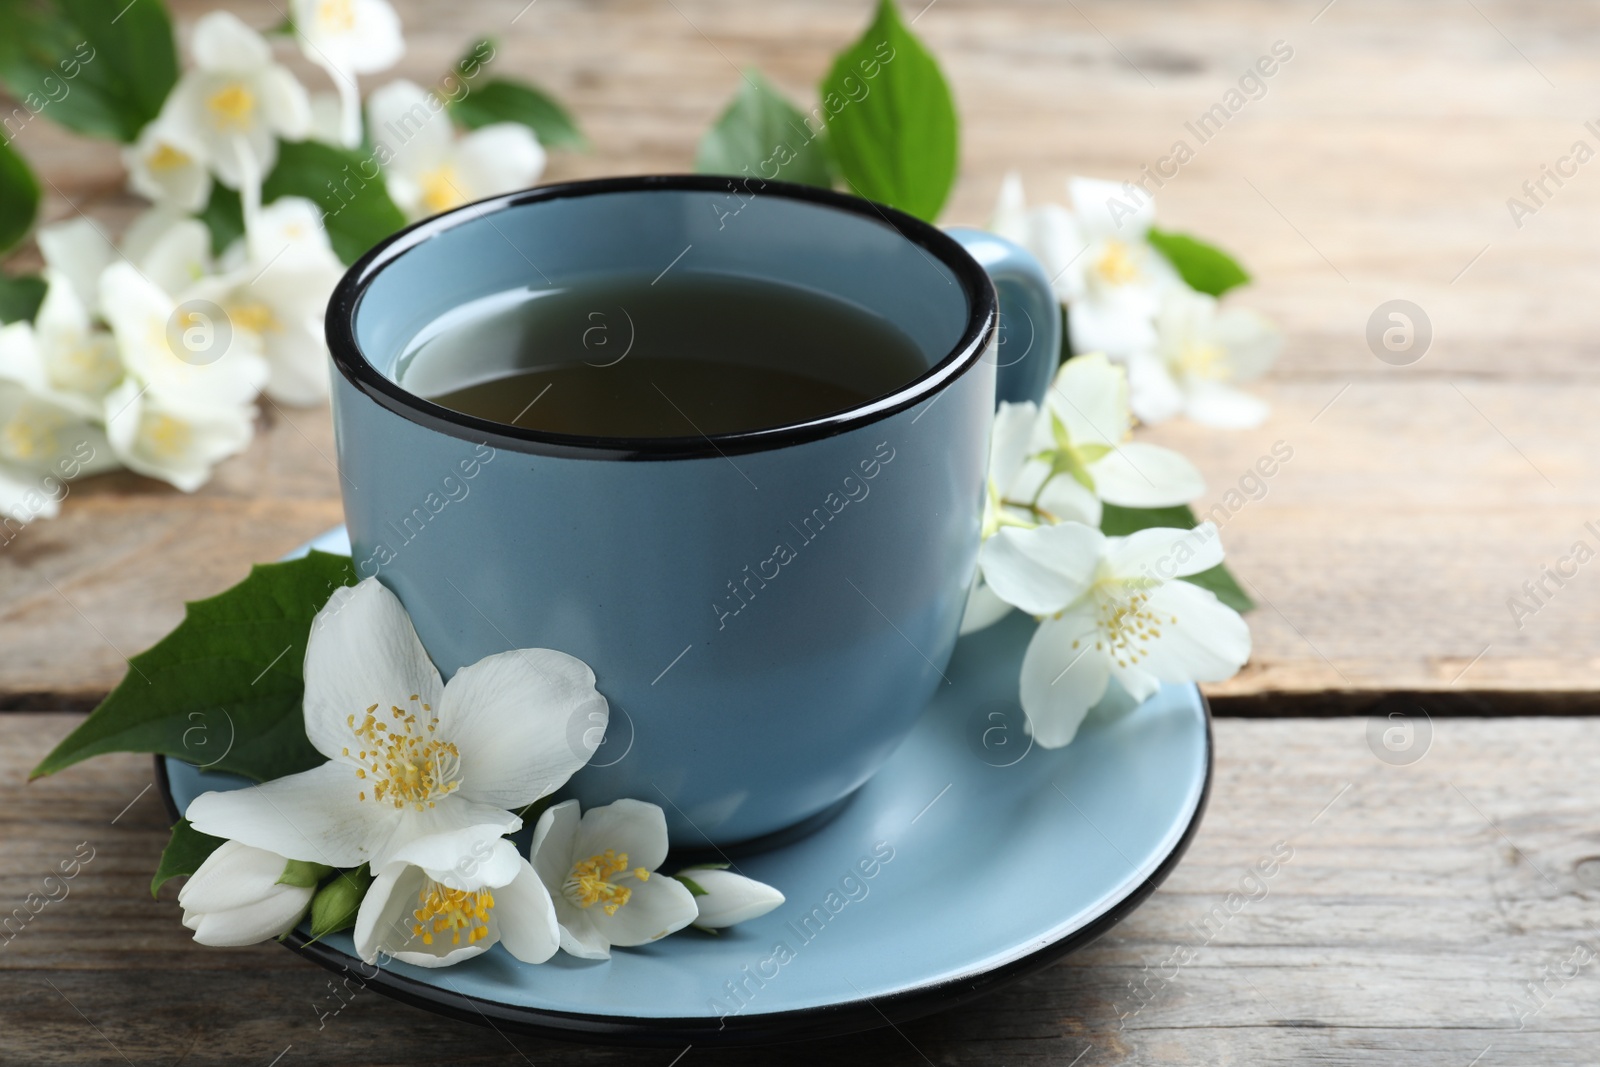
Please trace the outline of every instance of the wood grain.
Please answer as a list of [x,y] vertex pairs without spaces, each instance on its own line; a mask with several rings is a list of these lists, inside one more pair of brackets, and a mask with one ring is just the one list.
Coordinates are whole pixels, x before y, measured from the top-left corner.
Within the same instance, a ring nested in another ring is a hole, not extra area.
[[[960,1010],[821,1045],[762,1051],[760,1062],[872,1064],[1390,1064],[1593,1064],[1600,999],[1600,835],[1592,815],[1599,801],[1600,722],[1583,718],[1435,721],[1427,754],[1408,767],[1384,764],[1368,748],[1366,719],[1218,720],[1216,777],[1208,814],[1185,860],[1146,904],[1097,943],[1030,979]],[[327,973],[276,946],[221,951],[191,944],[168,889],[158,903],[147,896],[148,880],[165,839],[165,820],[145,757],[106,757],[23,787],[25,770],[79,719],[76,715],[0,715],[0,905],[15,907],[85,841],[95,851],[63,899],[45,906],[0,952],[0,1061],[33,1064],[270,1064],[410,1064],[421,1054],[451,1063],[669,1064],[675,1051],[606,1050],[516,1038],[431,1016],[363,991],[319,1030],[319,1011],[328,1007]],[[694,1048],[680,1067],[751,1063],[752,1053]],[[974,921],[1021,890],[1008,875],[988,901],[974,902]],[[1275,851],[1286,859],[1269,878],[1249,878]],[[1526,983],[1545,987],[1533,1001]]]
[[[914,28],[944,60],[964,119],[963,170],[945,221],[981,224],[1005,170],[1019,169],[1035,196],[1058,198],[1070,173],[1136,178],[1276,40],[1295,54],[1159,194],[1165,224],[1214,237],[1241,255],[1259,280],[1238,298],[1277,319],[1289,337],[1284,357],[1262,389],[1276,410],[1261,430],[1231,434],[1172,424],[1148,433],[1193,455],[1210,480],[1209,511],[1276,440],[1292,445],[1296,457],[1225,524],[1233,566],[1260,598],[1250,668],[1213,692],[1233,711],[1362,710],[1393,690],[1417,691],[1460,710],[1593,710],[1600,576],[1583,569],[1518,626],[1506,602],[1568,550],[1600,513],[1593,413],[1600,403],[1592,293],[1600,282],[1600,169],[1583,168],[1517,227],[1505,201],[1587,133],[1600,10],[1591,5],[1428,2],[1215,0],[1143,3],[941,0],[920,11]],[[127,475],[77,485],[59,520],[34,525],[0,553],[0,706],[86,706],[120,677],[123,656],[152,643],[179,618],[181,600],[211,594],[340,519],[327,414],[268,410],[259,441],[190,497]],[[753,64],[805,101],[831,53],[866,22],[864,0],[743,4],[725,0],[477,0],[467,5],[401,0],[411,49],[396,73],[429,82],[479,33],[498,35],[503,69],[538,81],[571,105],[595,143],[592,155],[556,154],[548,179],[688,169],[695,142]],[[112,148],[72,137],[38,120],[17,141],[46,177],[49,218],[88,212],[117,228],[133,213]],[[1392,367],[1374,358],[1363,337],[1369,314],[1391,297],[1418,302],[1433,322],[1433,347],[1414,366]],[[259,27],[279,21],[274,0],[229,5]],[[210,4],[178,0],[185,25]]]

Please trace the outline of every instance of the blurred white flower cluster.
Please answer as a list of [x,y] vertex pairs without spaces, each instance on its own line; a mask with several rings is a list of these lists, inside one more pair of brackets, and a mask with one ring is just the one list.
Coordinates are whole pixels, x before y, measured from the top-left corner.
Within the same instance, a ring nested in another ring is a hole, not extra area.
[[[348,151],[367,146],[368,181],[380,173],[389,198],[411,219],[534,183],[546,160],[536,134],[523,123],[494,122],[457,138],[442,98],[408,81],[396,81],[373,92],[365,132],[357,77],[387,69],[405,52],[398,18],[387,0],[294,0],[287,28],[305,57],[328,73],[335,92],[314,97],[275,56],[272,42],[231,13],[217,10],[196,20],[188,47],[191,60],[155,117],[122,152],[130,188],[153,203],[114,244],[100,223],[85,216],[38,230],[46,294],[34,318],[0,327],[0,519],[8,530],[56,514],[72,478],[121,466],[191,492],[207,482],[217,462],[244,449],[253,436],[258,397],[289,405],[319,405],[329,393],[329,362],[321,328],[326,302],[343,270],[320,205],[304,197],[262,195],[285,144],[316,141]],[[237,195],[238,235],[215,253],[217,186]]]
[[1032,251],[1041,261],[1067,311],[1069,341],[1073,354],[1101,353],[1126,366],[1132,411],[1143,423],[1154,424],[1180,414],[1204,424],[1226,428],[1249,428],[1260,424],[1269,412],[1266,403],[1238,387],[1264,374],[1281,348],[1281,335],[1267,320],[1248,310],[1221,306],[1217,298],[1191,288],[1154,240],[1155,200],[1140,188],[1097,179],[1073,178],[1067,183],[1072,207],[1051,203],[1028,207],[1019,175],[1012,173],[1005,178],[990,229]]

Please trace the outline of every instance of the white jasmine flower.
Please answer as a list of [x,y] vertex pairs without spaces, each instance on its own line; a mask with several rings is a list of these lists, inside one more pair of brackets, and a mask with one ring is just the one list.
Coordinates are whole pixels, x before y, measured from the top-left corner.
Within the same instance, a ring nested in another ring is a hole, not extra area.
[[[1126,372],[1094,352],[1067,360],[1058,372],[1042,409],[1030,402],[1000,405],[992,431],[988,491],[981,536],[988,539],[1005,527],[1027,527],[1071,521],[1098,527],[1105,502],[1132,508],[1166,507],[1184,503],[1204,493],[1204,479],[1189,461],[1171,449],[1129,440],[1132,426]],[[1003,619],[1011,608],[987,585],[980,560],[960,629],[964,635]]]
[[27,385],[37,394],[48,395],[85,416],[97,416],[101,400],[124,374],[115,340],[110,333],[95,326],[75,287],[61,271],[46,269],[47,291],[32,324],[18,322],[0,330],[0,375]]
[[1259,425],[1270,411],[1267,404],[1234,385],[1260,377],[1271,365],[1282,345],[1282,335],[1264,317],[1243,309],[1219,309],[1217,298],[1178,287],[1166,293],[1156,324],[1156,342],[1151,348],[1133,353],[1127,360],[1132,409],[1142,421],[1154,424],[1181,412],[1197,422],[1224,428],[1249,428]]
[[63,484],[73,477],[107,468],[111,455],[104,434],[76,409],[33,391],[7,375],[17,345],[25,340],[26,323],[14,323],[0,329],[0,515],[24,523],[58,514],[60,501],[67,494]]
[[340,117],[336,142],[352,148],[361,143],[360,98],[355,75],[378,72],[394,65],[405,52],[398,15],[386,0],[291,0],[291,15],[303,55],[326,70],[339,91]]
[[215,11],[202,16],[196,23],[190,47],[196,68],[184,72],[168,99],[159,118],[202,155],[212,172],[225,185],[243,192],[248,216],[251,205],[259,200],[259,184],[277,160],[277,139],[300,140],[310,128],[310,104],[305,90],[288,70],[274,61],[269,43],[229,11]]
[[[698,911],[693,925],[709,929],[725,928],[766,914],[785,902],[785,896],[774,887],[730,871],[713,867],[697,867],[678,872],[675,878],[694,882],[691,888]],[[695,893],[696,888],[704,892]]]
[[569,655],[546,649],[524,649],[493,655],[461,669],[444,685],[397,597],[372,578],[337,590],[313,622],[305,659],[304,715],[307,738],[329,761],[314,769],[237,791],[205,794],[191,802],[186,817],[203,833],[230,838],[297,858],[345,868],[367,863],[382,874],[391,863],[405,862],[432,872],[445,870],[522,825],[512,811],[551,793],[585,764],[599,740],[587,730],[580,746],[568,727],[572,721],[604,723],[608,709],[587,666]]
[[1045,267],[1061,300],[1068,305],[1069,340],[1074,353],[1103,352],[1118,358],[1155,343],[1154,320],[1164,291],[1182,282],[1168,262],[1147,240],[1154,217],[1153,198],[1114,182],[1072,177],[1068,183],[1073,210],[1050,204],[1028,209],[1019,177],[1009,174],[1003,185],[992,229],[1032,250]]
[[673,878],[655,873],[668,854],[668,839],[664,815],[657,805],[625,798],[580,814],[578,801],[566,801],[545,811],[536,825],[530,852],[532,865],[553,898],[560,927],[560,947],[572,955],[593,959],[609,958],[611,948],[634,946],[657,940],[696,921],[699,910],[689,889]]
[[122,149],[123,161],[129,173],[129,185],[134,191],[159,205],[187,212],[198,212],[204,207],[210,196],[212,181],[206,162],[203,145],[195,134],[169,118],[158,118],[145,126],[134,143]]
[[436,214],[469,202],[529,186],[537,180],[545,165],[545,152],[531,130],[519,123],[494,123],[457,137],[442,100],[410,81],[394,81],[373,93],[368,101],[369,131],[386,172],[389,191],[396,204],[412,219]]
[[547,961],[559,947],[559,929],[551,897],[546,887],[512,843],[503,839],[493,845],[495,873],[479,872],[464,877],[460,870],[433,871],[405,863],[392,863],[376,877],[361,903],[353,936],[358,955],[370,964],[382,953],[410,964],[432,968],[452,965],[481,954],[500,942],[516,958],[531,965]]
[[236,252],[229,250],[239,263],[227,272],[205,279],[185,295],[212,301],[223,309],[233,330],[250,334],[269,367],[265,391],[275,400],[294,405],[316,404],[327,398],[330,378],[323,324],[328,299],[344,270],[330,243],[316,206],[309,200],[285,196],[264,207]]
[[1181,579],[1220,564],[1224,555],[1215,526],[1207,522],[1191,530],[1154,528],[1115,538],[1078,522],[1027,529],[1004,528],[981,547],[981,564],[987,582],[1003,600],[1042,619],[1027,649],[1021,671],[1020,698],[1034,737],[1045,748],[1063,747],[1073,739],[1087,711],[1103,697],[1113,676],[1137,702],[1150,697],[1162,682],[1219,681],[1232,676],[1250,656],[1250,633],[1242,618],[1208,591]]
[[105,398],[104,419],[111,452],[123,465],[140,474],[163,481],[185,492],[194,492],[208,481],[216,464],[243,451],[253,437],[256,408],[176,399],[130,378]]
[[106,267],[118,258],[117,250],[101,229],[87,217],[81,215],[75,219],[42,227],[35,234],[48,273],[54,271],[70,284],[79,301],[89,314],[97,313],[99,306],[99,280]]
[[269,376],[255,336],[247,331],[232,331],[225,323],[213,322],[202,308],[189,306],[181,314],[176,300],[128,262],[117,262],[106,268],[100,283],[100,306],[114,334],[127,370],[167,404],[196,409],[247,409]]
[[234,947],[250,945],[276,938],[294,927],[307,910],[315,893],[315,887],[284,883],[287,862],[284,857],[230,840],[218,847],[187,880],[179,893],[178,902],[184,910],[183,925],[194,932],[194,941],[213,947]]
[[1100,501],[1130,508],[1166,507],[1184,503],[1204,494],[1204,480],[1192,463],[1171,449],[1130,439],[1133,424],[1125,369],[1111,364],[1103,354],[1093,353],[1069,359],[1060,369],[1047,396],[1047,405],[1034,429],[1033,443],[1036,453],[1055,475],[1048,482],[1056,519],[1071,518],[1067,500],[1076,498],[1078,512],[1092,516],[1090,525],[1099,525]]
[[[1052,471],[1036,442],[1041,416],[1038,404],[1002,402],[997,410],[991,432],[986,496],[981,535],[986,540],[1007,524],[1029,528],[1043,521],[1064,521],[1070,519],[1095,524],[1099,522],[1098,498],[1084,496],[1078,483],[1065,484]],[[974,575],[959,633],[972,633],[999,621],[1013,609],[987,586],[980,567]]]

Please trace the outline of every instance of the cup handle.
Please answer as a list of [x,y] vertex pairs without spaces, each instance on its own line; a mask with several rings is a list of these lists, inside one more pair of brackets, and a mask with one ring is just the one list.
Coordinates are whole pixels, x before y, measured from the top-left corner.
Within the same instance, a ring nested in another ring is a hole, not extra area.
[[998,293],[1001,316],[1001,337],[993,358],[997,365],[997,401],[1042,401],[1059,363],[1061,350],[1062,312],[1045,271],[1036,258],[1021,246],[994,234],[975,229],[958,227],[946,230],[989,273]]

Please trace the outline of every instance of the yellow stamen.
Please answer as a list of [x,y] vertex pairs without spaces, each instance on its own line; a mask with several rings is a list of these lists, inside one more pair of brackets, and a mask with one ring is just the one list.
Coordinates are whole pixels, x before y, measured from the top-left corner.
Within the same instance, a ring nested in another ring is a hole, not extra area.
[[378,721],[374,713],[380,705],[370,705],[359,722],[354,715],[347,716],[347,725],[365,746],[357,758],[366,764],[356,771],[357,779],[373,778],[373,799],[401,809],[409,805],[419,811],[434,807],[436,801],[459,789],[459,752],[454,744],[429,735],[433,729],[431,722],[427,733],[413,733],[417,717],[391,705],[391,715],[402,722],[394,731],[386,723]]
[[486,888],[473,891],[456,890],[428,881],[418,893],[418,908],[413,911],[412,934],[421,938],[425,945],[432,945],[434,936],[449,933],[452,945],[460,945],[462,933],[466,932],[469,946],[488,936],[488,920],[495,903],[492,893]]
[[193,438],[192,428],[186,423],[165,413],[150,413],[144,415],[141,421],[142,436],[152,451],[159,457],[172,458],[182,455],[189,448]]
[[213,124],[221,131],[236,132],[247,130],[251,125],[256,105],[255,95],[241,82],[232,82],[208,96],[206,103],[212,117]]
[[277,331],[282,328],[270,308],[261,303],[232,305],[228,310],[229,318],[235,325],[258,334]]
[[353,0],[322,0],[317,9],[317,19],[324,31],[332,33],[349,32],[355,26],[355,17]]
[[447,164],[423,174],[419,181],[423,194],[423,202],[429,213],[439,213],[458,206],[465,202],[465,198],[459,190],[456,171],[453,166]]
[[1217,380],[1225,379],[1228,375],[1226,360],[1226,352],[1219,344],[1186,342],[1181,347],[1177,361],[1180,369],[1190,375]]
[[152,171],[161,172],[170,171],[187,165],[192,162],[192,157],[168,143],[162,142],[156,146],[155,151],[147,158],[147,164]]
[[[573,867],[563,886],[564,895],[577,906],[585,908],[600,904],[607,915],[613,915],[630,900],[632,892],[628,887],[616,885],[610,881],[611,877],[628,870],[629,861],[626,853],[618,854],[611,848],[580,862]],[[649,872],[640,867],[630,872],[641,881],[648,878]]]
[[1123,285],[1137,280],[1140,275],[1140,270],[1129,246],[1123,242],[1115,239],[1108,239],[1099,260],[1094,265],[1095,272],[1107,282],[1113,285]]

